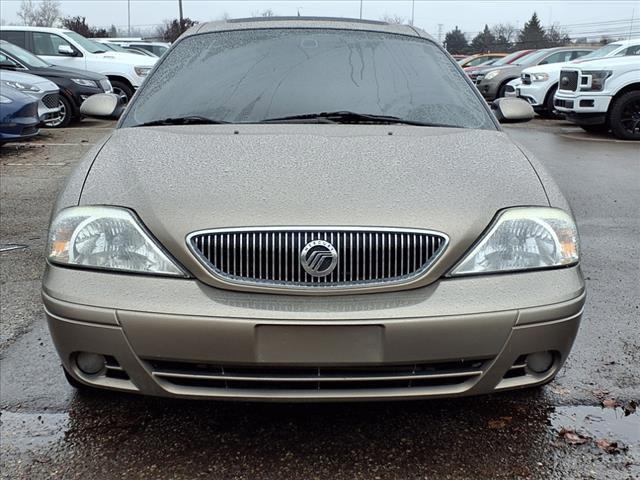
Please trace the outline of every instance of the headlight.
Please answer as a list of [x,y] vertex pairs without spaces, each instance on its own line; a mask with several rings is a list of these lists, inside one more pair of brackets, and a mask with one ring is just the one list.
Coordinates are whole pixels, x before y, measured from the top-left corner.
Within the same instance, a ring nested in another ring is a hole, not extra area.
[[23,82],[11,81],[3,81],[3,83],[8,86],[16,89],[25,93],[39,93],[43,91],[40,88],[34,85]]
[[532,73],[531,76],[532,81],[537,82],[547,81],[549,79],[549,75],[546,73]]
[[64,209],[55,218],[50,227],[47,250],[49,262],[58,264],[98,269],[186,277],[185,273],[161,248],[146,230],[132,212],[124,208],[96,206],[83,206]]
[[485,81],[486,80],[490,80],[494,78],[499,75],[500,71],[498,70],[494,70],[489,72],[484,76]]
[[86,79],[82,79],[78,78],[79,79],[72,78],[71,81],[79,85],[84,86],[97,88],[98,84],[94,81]]
[[599,71],[582,71],[581,78],[581,91],[602,91],[604,87],[605,82],[608,77],[612,75],[612,71],[604,70]]
[[8,104],[13,102],[11,99],[2,95],[0,95],[0,104]]
[[135,68],[134,66],[135,73],[139,76],[143,77],[147,75],[151,69],[151,67],[136,66]]
[[450,275],[462,275],[517,271],[574,265],[579,260],[577,227],[571,216],[560,209],[541,207],[518,207],[504,210],[498,215],[489,229],[476,245],[452,271]]

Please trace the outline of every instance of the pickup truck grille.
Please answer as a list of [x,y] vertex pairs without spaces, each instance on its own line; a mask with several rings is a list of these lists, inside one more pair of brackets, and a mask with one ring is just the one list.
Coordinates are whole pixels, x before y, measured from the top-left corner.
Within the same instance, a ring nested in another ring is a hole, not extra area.
[[522,83],[526,85],[530,85],[532,83],[530,74],[522,74],[521,79],[522,77]]
[[578,86],[578,71],[562,70],[560,74],[559,90],[572,91],[576,91]]
[[194,233],[188,237],[189,248],[214,276],[236,283],[280,286],[285,288],[360,287],[371,284],[390,283],[403,283],[423,274],[446,247],[448,238],[442,233],[428,231],[400,229],[357,229],[337,228],[326,229],[287,228],[283,229],[264,229],[216,230]]

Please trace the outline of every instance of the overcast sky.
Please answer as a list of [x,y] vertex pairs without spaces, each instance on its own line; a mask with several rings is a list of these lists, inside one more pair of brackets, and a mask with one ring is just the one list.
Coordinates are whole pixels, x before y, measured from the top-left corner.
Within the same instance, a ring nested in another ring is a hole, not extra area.
[[[595,36],[603,33],[612,36],[627,34],[631,25],[635,36],[640,35],[640,0],[616,1],[607,0],[591,1],[441,1],[415,0],[414,23],[437,37],[440,23],[443,34],[458,24],[463,31],[473,34],[482,29],[485,23],[491,24],[508,22],[521,27],[535,9],[545,26],[555,23],[565,26],[575,36]],[[199,21],[219,19],[225,13],[234,18],[246,17],[265,9],[271,9],[278,15],[294,15],[321,16],[360,17],[360,0],[326,0],[306,1],[302,0],[264,1],[239,0],[231,1],[205,0],[183,0],[184,16]],[[109,27],[112,23],[121,28],[127,28],[127,0],[60,0],[63,16],[85,16],[90,25]],[[178,0],[130,0],[132,26],[150,26],[178,16]],[[363,0],[363,18],[379,19],[385,14],[401,16],[410,20],[412,9],[412,0]],[[16,13],[21,0],[0,0],[0,17],[6,25],[18,20]],[[635,22],[630,23],[633,15]]]

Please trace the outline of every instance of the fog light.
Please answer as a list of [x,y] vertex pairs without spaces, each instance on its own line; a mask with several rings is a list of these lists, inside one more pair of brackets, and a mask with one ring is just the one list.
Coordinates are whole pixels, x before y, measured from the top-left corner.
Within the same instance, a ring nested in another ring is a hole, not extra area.
[[537,352],[527,355],[526,360],[526,365],[528,369],[536,373],[544,373],[548,371],[552,366],[554,361],[554,356],[552,352],[548,351],[541,352]]
[[79,369],[84,373],[91,375],[97,374],[99,372],[104,368],[106,360],[104,356],[99,354],[84,352],[79,352],[76,357],[76,363]]

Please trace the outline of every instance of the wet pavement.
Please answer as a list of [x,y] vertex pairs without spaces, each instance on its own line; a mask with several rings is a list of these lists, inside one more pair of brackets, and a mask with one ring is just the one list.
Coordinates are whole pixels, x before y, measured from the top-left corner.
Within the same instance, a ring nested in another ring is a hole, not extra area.
[[640,413],[632,411],[640,398],[640,330],[637,326],[640,298],[640,245],[640,155],[637,144],[589,136],[561,121],[538,121],[509,127],[508,132],[536,155],[552,173],[572,204],[581,232],[583,264],[589,295],[581,328],[569,360],[554,382],[541,389],[454,400],[342,404],[260,404],[169,400],[103,392],[79,394],[66,384],[46,328],[38,295],[48,215],[53,197],[72,165],[111,125],[103,122],[83,122],[84,127],[54,131],[26,146],[7,145],[0,150],[1,194],[0,250],[2,301],[0,337],[0,479],[77,478],[229,478],[372,479],[581,478],[640,479]]

